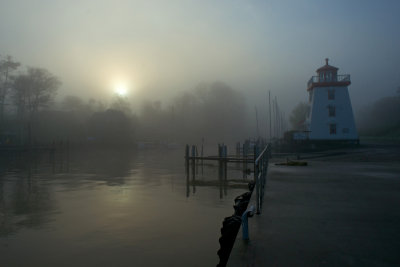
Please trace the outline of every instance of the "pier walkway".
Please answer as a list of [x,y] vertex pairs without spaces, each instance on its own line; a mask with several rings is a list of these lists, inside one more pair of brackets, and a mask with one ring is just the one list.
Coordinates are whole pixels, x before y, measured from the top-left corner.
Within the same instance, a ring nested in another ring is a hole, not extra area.
[[270,162],[262,214],[249,218],[250,241],[243,241],[240,229],[227,266],[240,266],[400,266],[400,194],[400,166],[399,155],[381,160],[370,159],[376,154],[363,152],[353,156],[307,160],[309,166],[302,167],[286,166],[276,166]]

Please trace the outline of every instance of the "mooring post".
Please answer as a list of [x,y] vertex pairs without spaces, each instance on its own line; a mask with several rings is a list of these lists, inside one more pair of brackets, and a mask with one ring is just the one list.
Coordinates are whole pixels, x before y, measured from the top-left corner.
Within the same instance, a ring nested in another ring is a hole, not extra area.
[[223,145],[224,157],[225,158],[227,158],[227,145]]
[[185,151],[185,156],[186,160],[185,161],[186,177],[186,197],[188,198],[190,195],[190,190],[189,183],[190,185],[189,179],[190,175],[189,162],[189,146],[187,143]]
[[227,147],[228,146],[224,145],[224,164],[223,162],[224,170],[224,193],[226,197],[227,194],[227,153],[228,155],[227,151]]
[[[191,163],[194,165],[191,167],[195,166],[196,153],[196,149],[194,145],[192,145],[191,149],[191,153],[192,161]],[[193,169],[194,171],[194,168]]]
[[185,151],[185,163],[187,167],[189,164],[189,146],[190,145],[186,144]]
[[259,162],[256,162],[257,156],[257,145],[255,145],[254,148],[254,180],[256,187],[256,206],[257,214],[260,214],[260,190],[259,171]]
[[192,159],[194,159],[196,155],[196,150],[195,152],[196,149],[194,145],[192,145],[191,149],[191,153]]
[[195,163],[196,157],[196,148],[193,144],[191,150],[191,152],[192,162],[191,160],[192,174],[193,189],[193,193],[195,193],[195,187],[194,183],[195,183],[196,165],[196,161]]
[[246,147],[246,143],[247,142],[243,143],[243,179],[247,178],[246,177],[247,167],[247,154]]
[[195,160],[193,160],[192,167],[192,190],[193,196],[196,192],[196,184],[195,177],[197,173],[197,169],[196,167]]
[[219,179],[219,183],[220,199],[224,198],[223,197],[223,176],[222,159],[222,145],[220,144],[218,144],[218,164],[219,168],[218,169]]
[[245,240],[249,240],[248,219],[248,218],[253,216],[254,215],[254,211],[255,209],[253,205],[252,205],[243,213],[242,218],[242,239]]
[[196,144],[195,149],[196,163],[196,174],[198,174],[198,168],[197,164],[199,163],[198,154],[198,149]]
[[239,168],[240,166],[239,160],[240,156],[240,142],[237,142],[236,145],[236,159],[237,159],[236,163],[236,167]]
[[196,144],[195,149],[195,154],[197,155],[195,155],[197,159],[196,158],[196,162],[197,164],[199,160],[198,157],[198,149]]
[[204,150],[204,138],[202,138],[201,154],[201,173],[203,176],[203,164]]

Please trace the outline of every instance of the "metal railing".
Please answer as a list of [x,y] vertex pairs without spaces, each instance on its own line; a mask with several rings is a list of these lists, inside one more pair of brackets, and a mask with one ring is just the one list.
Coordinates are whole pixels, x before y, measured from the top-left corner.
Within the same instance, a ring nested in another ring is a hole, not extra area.
[[343,74],[345,75],[327,76],[312,76],[308,82],[307,84],[309,88],[310,87],[312,83],[316,83],[341,82],[350,82],[350,75],[348,74]]
[[268,167],[268,163],[271,153],[271,145],[267,144],[264,148],[261,153],[258,153],[258,146],[255,146],[254,151],[254,178],[256,198],[256,210],[257,214],[260,214],[264,196],[264,191],[266,182]]

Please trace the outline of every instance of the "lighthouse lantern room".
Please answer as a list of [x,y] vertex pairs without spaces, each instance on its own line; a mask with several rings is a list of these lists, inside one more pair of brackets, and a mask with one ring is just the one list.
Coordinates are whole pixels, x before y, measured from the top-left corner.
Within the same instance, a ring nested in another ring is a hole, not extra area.
[[342,75],[338,75],[338,68],[332,66],[328,64],[328,59],[326,59],[326,64],[317,70],[317,76],[312,76],[307,85],[307,90],[309,94],[309,100],[310,110],[306,121],[306,125],[309,135],[309,140],[319,140],[354,141],[358,141],[358,135],[356,129],[348,88],[351,83],[349,74]]

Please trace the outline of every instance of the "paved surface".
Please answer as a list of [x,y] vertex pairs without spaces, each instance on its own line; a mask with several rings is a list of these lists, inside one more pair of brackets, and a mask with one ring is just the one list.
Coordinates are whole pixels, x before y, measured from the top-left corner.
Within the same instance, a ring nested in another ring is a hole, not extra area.
[[339,156],[308,160],[309,167],[270,166],[262,214],[250,218],[250,240],[247,244],[242,240],[240,231],[227,266],[400,266],[400,160],[398,147],[388,153],[379,148],[374,150],[369,149]]

